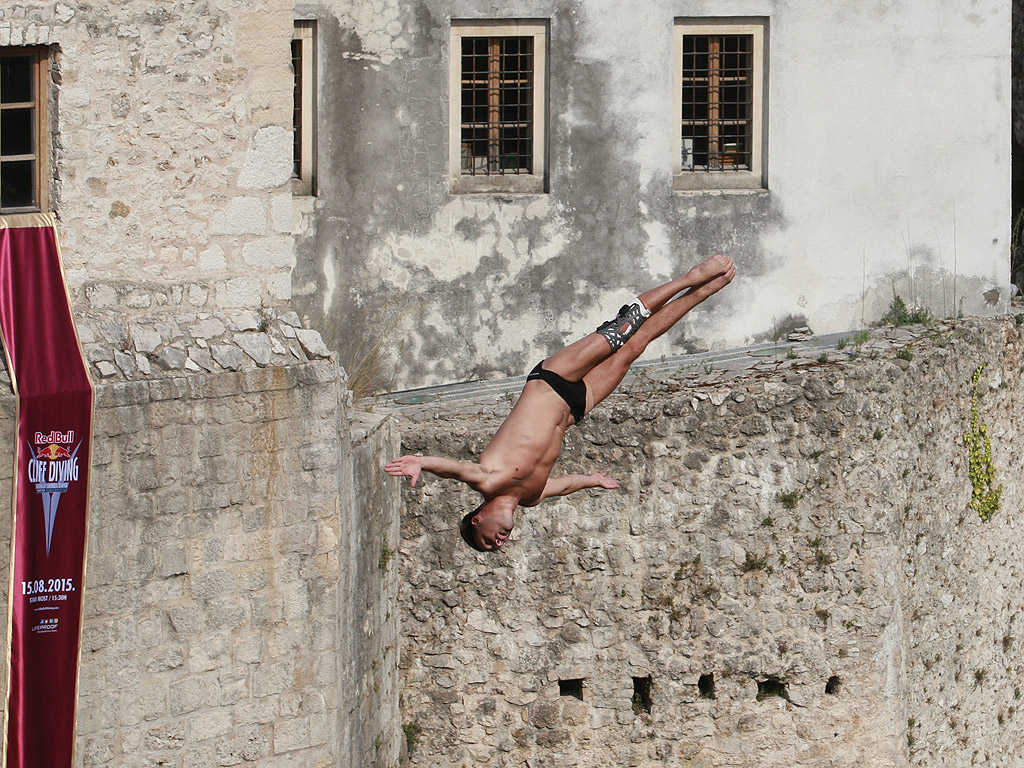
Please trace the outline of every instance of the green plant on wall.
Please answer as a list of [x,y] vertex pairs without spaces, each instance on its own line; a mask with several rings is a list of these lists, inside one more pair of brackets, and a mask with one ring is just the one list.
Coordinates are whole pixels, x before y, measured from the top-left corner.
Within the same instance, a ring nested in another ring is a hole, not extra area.
[[386,570],[390,561],[394,558],[395,552],[391,550],[386,540],[382,544],[380,555],[378,562],[378,565],[381,570]]
[[968,451],[969,464],[968,469],[972,487],[972,497],[969,507],[977,511],[982,520],[986,521],[999,509],[1002,486],[996,486],[996,472],[992,460],[991,443],[987,435],[987,427],[980,419],[978,384],[988,364],[982,364],[972,374],[971,422],[969,431],[962,436]]
[[422,728],[418,722],[415,721],[403,724],[403,730],[406,742],[407,754],[410,758],[413,756],[417,748],[422,731]]
[[881,318],[881,322],[897,326],[912,324],[921,324],[931,328],[935,323],[935,318],[927,308],[918,308],[910,309],[902,297],[894,292],[894,298],[890,304],[888,312]]

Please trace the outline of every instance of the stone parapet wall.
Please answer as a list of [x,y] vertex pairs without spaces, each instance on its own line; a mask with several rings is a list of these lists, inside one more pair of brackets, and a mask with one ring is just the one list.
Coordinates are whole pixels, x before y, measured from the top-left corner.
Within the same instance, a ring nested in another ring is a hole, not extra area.
[[[172,375],[97,385],[88,564],[84,599],[77,765],[192,768],[239,765],[274,767],[359,765],[392,768],[400,756],[395,663],[398,614],[388,609],[397,590],[395,563],[379,565],[384,541],[396,547],[397,497],[383,498],[363,468],[394,448],[390,424],[363,425],[354,437],[343,371],[328,359],[283,366],[251,367],[240,370]],[[10,502],[14,398],[0,396],[0,439],[9,447],[0,466],[0,499]],[[9,563],[10,514],[0,514],[0,566]]]
[[[567,435],[560,472],[607,471],[622,482],[622,491],[587,491],[519,512],[517,532],[502,553],[487,555],[467,550],[454,530],[460,515],[479,501],[456,483],[434,479],[405,491],[401,563],[403,721],[411,735],[412,765],[437,767],[688,766],[1015,766],[1024,746],[1022,726],[1024,570],[1020,543],[1022,327],[1011,319],[959,322],[918,339],[903,353],[811,364],[780,360],[777,370],[706,385],[645,387],[614,396]],[[438,407],[434,419],[402,422],[404,450],[476,457],[504,415],[453,415]],[[979,418],[987,425],[1003,506],[987,523],[970,506],[973,485],[963,436],[971,426],[972,376],[987,363],[979,382]]]

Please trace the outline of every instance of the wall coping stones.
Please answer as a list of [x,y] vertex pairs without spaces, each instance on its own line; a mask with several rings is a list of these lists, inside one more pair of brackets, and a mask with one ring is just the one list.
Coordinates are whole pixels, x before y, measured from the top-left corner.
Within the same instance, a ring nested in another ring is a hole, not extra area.
[[[300,385],[322,384],[339,378],[336,362],[329,360],[315,360],[282,366],[251,367],[241,371],[219,371],[208,373],[178,374],[178,377],[143,380],[99,382],[96,387],[96,408],[103,408],[146,404],[151,402],[170,400],[194,400],[231,396],[243,393],[270,392],[294,388]],[[344,384],[344,371],[339,380]]]
[[[141,318],[136,316],[111,319],[111,315],[75,314],[80,338],[94,383],[141,380],[193,374],[244,371],[252,368],[287,367],[317,360],[329,360],[333,356],[317,330],[304,328],[295,311],[281,312],[267,307],[258,314],[247,312],[220,312],[187,314],[175,317]],[[4,360],[0,366],[0,384],[11,385]]]
[[[828,335],[831,342],[811,336],[780,341],[774,354],[762,344],[751,348],[638,361],[615,393],[599,409],[612,424],[626,419],[655,418],[657,413],[649,407],[639,410],[634,405],[620,406],[630,394],[661,392],[670,395],[664,407],[669,415],[678,415],[683,406],[694,411],[704,400],[717,407],[733,394],[732,385],[742,379],[753,377],[765,380],[768,387],[804,384],[807,370],[821,368],[828,370],[841,366],[845,374],[855,378],[863,368],[853,363],[875,360],[905,371],[913,364],[895,355],[907,347],[912,358],[918,346],[951,333],[962,335],[982,334],[1001,318],[968,318],[938,322],[930,328],[920,325],[875,327],[869,330],[869,338],[854,343],[858,331]],[[392,393],[367,399],[363,407],[378,402],[414,422],[468,415],[492,416],[508,414],[525,380],[524,376],[505,379],[471,382]],[[1015,319],[1012,315],[1001,317],[1002,321]],[[811,391],[806,398],[812,401],[816,395]]]
[[[245,393],[271,392],[301,386],[320,385],[339,379],[344,388],[346,381],[345,371],[339,369],[335,361],[328,359],[292,363],[280,366],[250,367],[240,371],[186,372],[180,371],[173,377],[94,381],[97,408],[105,408],[148,404],[152,402],[174,400],[196,400],[229,396]],[[0,387],[0,407],[15,400],[5,369],[0,375],[0,383],[7,385]],[[379,430],[381,424],[378,420],[372,428],[361,430],[364,438]],[[342,398],[346,406],[351,405],[351,392],[345,389]]]

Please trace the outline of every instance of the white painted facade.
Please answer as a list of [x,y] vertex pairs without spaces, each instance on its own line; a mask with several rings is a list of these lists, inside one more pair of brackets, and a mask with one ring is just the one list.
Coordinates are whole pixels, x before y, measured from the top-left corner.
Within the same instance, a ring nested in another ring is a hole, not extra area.
[[[381,381],[393,388],[524,372],[539,358],[598,324],[627,297],[718,251],[734,257],[740,270],[734,284],[651,350],[654,355],[750,343],[804,323],[818,334],[862,328],[882,317],[895,295],[940,317],[1006,312],[1010,288],[1010,2],[997,0],[940,9],[922,0],[904,0],[871,5],[767,0],[604,2],[593,1],[490,3],[426,2],[429,13],[412,14],[403,3],[379,2],[373,7],[394,21],[386,27],[331,3],[299,4],[299,14],[343,24],[345,40],[323,39],[320,64],[355,59],[321,87],[321,126],[334,126],[335,104],[359,105],[359,145],[322,142],[322,166],[339,170],[345,182],[321,174],[320,212],[300,234],[295,300],[308,320],[343,348],[340,317],[366,316],[368,336],[381,327],[393,329],[395,366]],[[540,194],[456,194],[446,179],[450,122],[449,37],[452,20],[516,18],[547,21],[547,191]],[[674,192],[672,174],[678,107],[673,88],[673,29],[676,19],[729,21],[743,17],[766,24],[764,183],[760,190]]]

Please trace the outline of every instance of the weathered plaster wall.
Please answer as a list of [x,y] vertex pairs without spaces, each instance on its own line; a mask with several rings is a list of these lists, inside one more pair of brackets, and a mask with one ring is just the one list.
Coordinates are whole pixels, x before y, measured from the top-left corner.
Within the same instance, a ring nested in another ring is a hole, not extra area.
[[[394,388],[523,372],[551,349],[605,319],[625,298],[717,251],[736,258],[740,274],[720,306],[683,324],[666,343],[667,352],[762,339],[795,322],[821,332],[860,327],[883,314],[895,291],[943,316],[1004,311],[1008,298],[1010,119],[1010,3],[998,0],[942,8],[917,0],[861,5],[775,0],[652,0],[641,5],[593,0],[519,0],[513,3],[442,0],[361,2],[298,0],[296,15],[319,19],[319,198],[305,203],[293,282],[296,308],[350,362],[361,358],[380,339],[397,365],[378,370],[381,383]],[[450,195],[447,188],[448,36],[451,19],[514,17],[549,20],[549,193],[538,195]],[[672,83],[671,48],[673,17],[754,15],[769,18],[768,191],[732,194],[680,194],[671,192]]]
[[[380,461],[395,450],[391,425],[367,422],[354,429],[342,373],[332,361],[318,360],[287,366],[255,366],[212,374],[155,374],[147,379],[98,385],[76,766],[197,768],[229,765],[393,768],[398,762],[402,740],[397,711],[397,565],[381,559],[385,544],[397,547],[397,496],[384,493]],[[14,399],[9,393],[0,398],[0,438],[8,448],[0,465],[0,499],[11,499]],[[0,568],[9,563],[10,514],[0,514]],[[1,596],[0,611],[6,616],[6,595]]]
[[[476,505],[472,493],[437,478],[404,492],[402,561],[403,719],[421,730],[411,764],[421,766],[747,766],[1017,766],[1024,743],[1020,646],[1024,616],[1024,567],[1021,562],[1021,428],[1024,333],[1009,319],[964,322],[913,345],[911,361],[892,356],[792,367],[718,383],[616,395],[568,434],[559,472],[607,471],[622,481],[622,491],[589,491],[524,511],[508,548],[495,555],[474,554],[453,531],[461,511]],[[475,457],[509,405],[497,404],[495,416],[437,413],[436,418],[402,423],[404,450]],[[972,373],[987,362],[979,387],[981,420],[988,426],[1003,508],[986,524],[968,506],[972,492],[963,437],[970,424]],[[653,682],[649,713],[633,702],[634,677]],[[560,694],[559,680],[584,679],[582,700]],[[758,699],[759,683],[783,683],[787,695]],[[714,698],[703,696],[698,681],[714,675]]]
[[52,206],[59,218],[69,281],[79,310],[94,309],[110,317],[282,306],[290,297],[293,259],[291,172],[292,76],[289,51],[293,25],[293,3],[284,0],[176,2],[145,0],[93,4],[20,0],[0,6],[0,46],[44,44],[56,47],[52,118],[55,146]]

